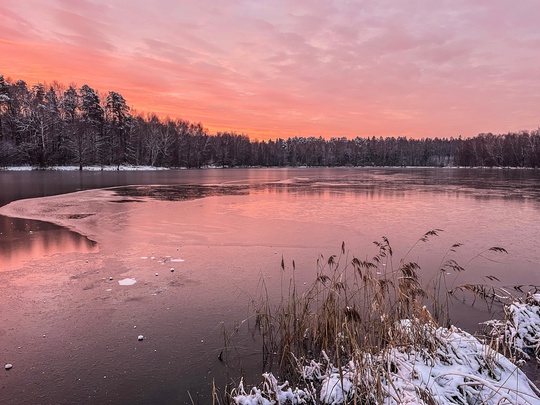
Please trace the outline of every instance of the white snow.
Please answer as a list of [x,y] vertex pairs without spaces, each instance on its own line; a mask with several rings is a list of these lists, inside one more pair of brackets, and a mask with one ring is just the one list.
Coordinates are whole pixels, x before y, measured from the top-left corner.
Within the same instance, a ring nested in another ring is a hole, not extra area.
[[528,296],[525,303],[514,303],[506,308],[507,314],[506,330],[505,337],[508,342],[526,358],[529,358],[528,353],[534,353],[535,357],[540,361],[540,294],[536,293]]
[[297,404],[314,403],[314,389],[301,390],[297,388],[293,390],[289,387],[287,381],[283,384],[279,385],[272,373],[263,373],[264,382],[261,389],[252,387],[249,394],[245,391],[242,379],[239,386],[235,391],[239,394],[234,397],[235,404],[240,405],[275,405],[276,401],[267,398],[277,398],[279,404]]
[[134,278],[124,278],[126,279],[119,280],[118,283],[123,286],[127,286],[132,285],[136,283],[136,279]]
[[[312,361],[303,367],[301,373],[308,387],[293,389],[286,383],[279,385],[271,374],[265,374],[262,388],[253,388],[247,393],[242,383],[235,392],[235,403],[241,405],[270,404],[297,404],[314,403],[315,396],[324,404],[343,404],[357,393],[359,403],[364,403],[361,399],[378,402],[374,392],[366,392],[366,387],[374,389],[378,386],[384,405],[412,404],[436,405],[470,404],[509,404],[520,405],[540,403],[540,390],[531,383],[524,373],[506,358],[468,333],[456,328],[433,328],[430,335],[437,350],[431,352],[424,348],[404,347],[388,348],[376,356],[362,354],[339,369],[328,362],[328,357],[322,362]],[[314,387],[319,387],[317,396]]]
[[183,262],[186,260],[178,258],[173,258],[175,259],[170,259],[170,262]]
[[[83,171],[149,171],[166,170],[170,169],[165,167],[141,166],[121,165],[119,167],[114,165],[112,166],[83,166]],[[45,168],[46,170],[59,171],[78,171],[80,166],[52,166]],[[3,170],[12,171],[27,171],[38,170],[41,169],[33,166],[15,166],[13,167],[9,167],[3,168]]]
[[505,321],[495,320],[491,320],[484,323],[491,328],[490,335],[503,339],[505,344],[518,354],[518,356],[528,360],[533,356],[540,362],[540,293],[527,295],[525,302],[514,301],[509,305],[505,305]]

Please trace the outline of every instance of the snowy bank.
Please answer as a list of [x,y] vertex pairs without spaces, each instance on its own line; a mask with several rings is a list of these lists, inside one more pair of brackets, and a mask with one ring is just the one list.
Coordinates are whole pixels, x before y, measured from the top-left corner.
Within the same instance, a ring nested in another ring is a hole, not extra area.
[[[122,165],[119,166],[114,165],[110,166],[83,166],[83,171],[147,171],[170,170],[169,168],[164,167],[144,166]],[[11,167],[7,167],[2,169],[8,171],[27,171],[40,170],[63,171],[79,171],[79,166],[53,166],[42,168],[31,166],[15,166]]]
[[529,360],[531,357],[535,357],[537,361],[540,361],[540,292],[533,294],[528,294],[524,301],[525,302],[515,301],[504,307],[505,313],[505,320],[491,320],[485,323],[490,329],[489,331],[490,335],[501,341],[512,353],[518,357]]
[[272,374],[263,374],[264,381],[260,387],[247,391],[241,383],[234,393],[234,402],[239,405],[299,404],[342,404],[354,399],[359,403],[446,405],[459,404],[513,404],[520,405],[540,403],[540,392],[521,370],[506,358],[468,333],[453,327],[449,328],[434,328],[430,331],[433,342],[437,348],[434,352],[424,348],[406,347],[389,347],[375,357],[361,353],[339,369],[327,361],[321,362],[312,361],[302,366],[300,371],[305,387],[291,388],[287,382],[280,385]]

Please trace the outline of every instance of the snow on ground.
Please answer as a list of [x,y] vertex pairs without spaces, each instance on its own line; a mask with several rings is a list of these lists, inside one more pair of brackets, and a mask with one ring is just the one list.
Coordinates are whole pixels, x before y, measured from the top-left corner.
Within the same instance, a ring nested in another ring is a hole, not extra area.
[[[165,167],[141,166],[123,165],[118,166],[114,165],[112,166],[83,166],[83,171],[147,171],[166,170],[170,169]],[[80,166],[52,166],[44,169],[44,170],[63,171],[78,171]],[[10,171],[22,171],[43,170],[43,169],[31,166],[16,166],[14,167],[9,167],[3,168],[3,170]]]
[[505,345],[520,357],[528,360],[533,356],[540,362],[540,293],[535,293],[527,296],[524,302],[517,301],[505,306],[505,316],[506,320],[491,320],[483,323],[492,329],[488,332],[495,337],[504,340]]
[[525,303],[519,303],[515,302],[506,308],[507,313],[506,318],[507,318],[505,334],[506,340],[517,350],[525,356],[525,358],[529,358],[528,354],[533,353],[538,360],[540,360],[540,293],[527,296]]
[[[540,403],[540,392],[521,370],[502,355],[496,352],[473,336],[455,327],[433,329],[432,336],[437,351],[431,353],[426,349],[396,347],[389,348],[377,356],[371,357],[367,355],[351,361],[340,369],[327,362],[312,361],[303,367],[302,375],[306,382],[306,387],[292,389],[286,382],[280,386],[271,374],[265,374],[262,388],[253,388],[247,393],[242,383],[238,388],[234,399],[237,405],[296,404],[343,404],[357,393],[359,404],[369,400],[387,405],[408,404],[441,405],[464,404],[509,404],[520,405]],[[379,386],[379,398],[375,392]]]
[[[289,387],[287,382],[280,385],[272,373],[263,373],[264,381],[261,389],[253,387],[248,395],[245,390],[242,379],[237,390],[240,394],[234,398],[236,405],[263,405],[284,404],[302,404],[315,403],[315,390],[313,387],[303,390],[297,388],[293,389]],[[276,398],[277,400],[268,399],[269,397]]]

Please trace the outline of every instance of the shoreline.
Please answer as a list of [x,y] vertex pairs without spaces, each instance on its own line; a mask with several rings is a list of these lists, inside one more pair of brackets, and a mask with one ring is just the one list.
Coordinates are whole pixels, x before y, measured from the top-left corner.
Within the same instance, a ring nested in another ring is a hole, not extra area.
[[226,170],[245,169],[337,169],[343,168],[354,169],[471,169],[494,170],[531,170],[535,171],[540,169],[535,167],[501,166],[405,166],[328,166],[295,166],[291,165],[279,166],[230,166],[206,165],[199,168],[193,167],[179,167],[122,165],[118,166],[83,166],[82,170],[77,166],[70,165],[66,166],[52,166],[48,167],[22,166],[14,166],[0,167],[0,171],[7,172],[49,171],[98,172],[107,171],[105,172],[126,171],[159,171],[182,170],[201,170],[222,169]]

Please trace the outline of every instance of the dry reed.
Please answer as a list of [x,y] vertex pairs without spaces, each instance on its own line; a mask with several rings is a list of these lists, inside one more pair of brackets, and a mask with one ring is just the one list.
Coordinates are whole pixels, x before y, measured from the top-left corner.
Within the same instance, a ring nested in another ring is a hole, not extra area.
[[[253,300],[254,330],[259,333],[262,340],[263,361],[267,369],[275,369],[282,378],[294,384],[310,385],[299,372],[307,361],[324,357],[328,364],[334,364],[339,371],[351,360],[357,365],[354,384],[357,388],[348,403],[361,404],[378,403],[383,400],[382,382],[392,370],[391,361],[383,368],[380,363],[368,362],[369,357],[380,356],[396,348],[430,355],[437,352],[439,342],[430,331],[440,326],[450,326],[449,303],[459,291],[466,291],[484,300],[503,300],[509,295],[507,290],[486,285],[463,284],[451,289],[447,277],[463,272],[471,261],[462,266],[450,256],[463,245],[456,243],[450,247],[441,261],[437,272],[426,282],[420,279],[420,264],[407,258],[419,243],[425,243],[440,233],[441,229],[434,229],[422,235],[401,260],[397,266],[393,266],[393,250],[386,236],[375,243],[378,252],[369,260],[350,256],[343,243],[339,254],[325,259],[321,255],[317,261],[317,274],[312,284],[300,292],[295,279],[296,267],[294,261],[288,284],[283,283],[280,301],[273,306],[265,282],[261,282],[261,297]],[[421,392],[420,396],[427,403],[435,403],[428,392]],[[506,253],[502,247],[492,247],[485,252]],[[284,275],[286,266],[282,257],[281,266]],[[483,252],[472,259],[485,257]]]

